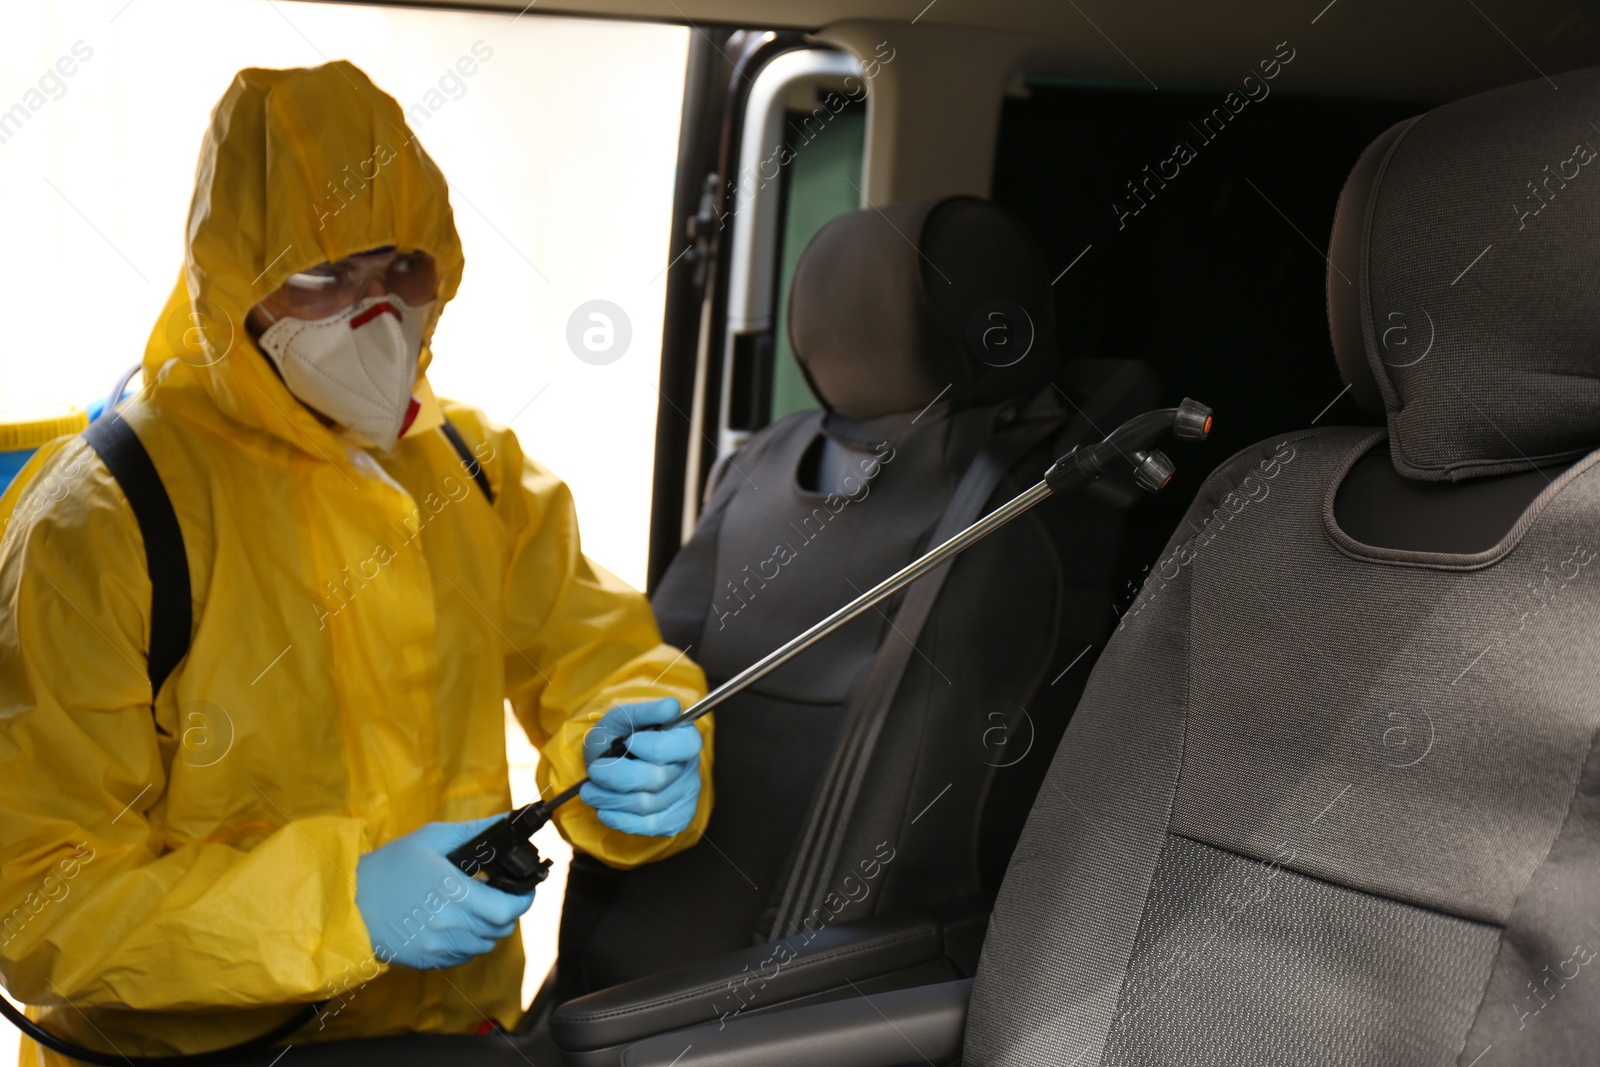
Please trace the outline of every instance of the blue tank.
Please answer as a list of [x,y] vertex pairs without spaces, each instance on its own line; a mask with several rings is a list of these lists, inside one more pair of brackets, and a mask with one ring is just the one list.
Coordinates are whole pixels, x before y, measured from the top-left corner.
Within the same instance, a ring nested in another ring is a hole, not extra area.
[[102,400],[90,405],[89,410],[70,404],[38,402],[0,407],[0,492],[4,491],[38,449],[56,438],[81,432],[104,404]]

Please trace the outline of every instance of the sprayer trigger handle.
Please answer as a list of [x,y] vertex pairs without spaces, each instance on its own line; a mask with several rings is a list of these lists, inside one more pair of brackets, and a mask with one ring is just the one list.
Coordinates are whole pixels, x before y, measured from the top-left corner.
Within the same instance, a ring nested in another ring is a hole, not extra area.
[[536,847],[530,842],[519,842],[503,851],[494,862],[484,868],[487,884],[491,887],[515,895],[522,896],[531,892],[547,878],[552,861],[542,858]]
[[548,813],[537,805],[530,805],[492,824],[450,853],[447,859],[469,877],[481,880],[490,886],[517,895],[526,895],[547,877],[551,861],[542,859],[530,836],[548,821]]

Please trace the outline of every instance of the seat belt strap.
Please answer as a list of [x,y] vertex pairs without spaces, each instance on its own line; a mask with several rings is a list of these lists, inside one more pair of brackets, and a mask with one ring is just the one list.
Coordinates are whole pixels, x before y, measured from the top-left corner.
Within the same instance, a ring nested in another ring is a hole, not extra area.
[[82,435],[117,482],[132,509],[141,534],[152,589],[150,635],[147,663],[152,705],[165,681],[190,649],[193,617],[190,576],[183,536],[167,491],[147,451],[126,419],[113,411],[94,421]]
[[[872,754],[923,627],[930,616],[951,568],[948,564],[932,572],[908,590],[861,689],[850,705],[831,766],[816,800],[776,910],[776,917],[767,939],[776,941],[793,933],[830,881]],[[977,519],[1005,473],[1035,446],[1060,430],[1067,420],[1059,416],[1003,429],[982,448],[966,469],[929,541],[930,549],[958,533]]]
[[466,471],[474,480],[491,506],[495,503],[495,497],[486,473],[468,444],[447,416],[439,427],[441,431],[453,447]]

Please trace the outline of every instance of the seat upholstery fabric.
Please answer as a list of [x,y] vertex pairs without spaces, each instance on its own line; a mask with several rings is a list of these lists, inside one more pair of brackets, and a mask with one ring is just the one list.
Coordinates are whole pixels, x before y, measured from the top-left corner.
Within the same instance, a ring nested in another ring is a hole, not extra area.
[[[1196,1047],[1182,1035],[1214,1025],[1240,1043],[1226,1056],[1199,1046],[1200,1059],[1145,1059],[1143,1063],[1276,1063],[1273,1035],[1297,1019],[1292,998],[1268,995],[1273,955],[1310,954],[1330,976],[1320,993],[1345,1011],[1377,981],[1360,944],[1322,933],[1337,917],[1314,905],[1283,915],[1281,897],[1302,877],[1362,896],[1361,907],[1395,926],[1395,953],[1415,953],[1415,1012],[1322,1020],[1328,1041],[1312,1062],[1331,1064],[1448,1064],[1466,1045],[1469,1024],[1521,1035],[1529,1048],[1575,1024],[1594,1034],[1600,984],[1572,980],[1575,964],[1600,938],[1585,922],[1600,908],[1600,872],[1562,858],[1557,835],[1592,835],[1594,767],[1585,771],[1600,714],[1600,664],[1592,654],[1600,609],[1596,525],[1600,512],[1600,455],[1588,457],[1546,489],[1487,561],[1463,556],[1458,566],[1342,544],[1330,524],[1331,497],[1344,470],[1381,438],[1371,430],[1332,429],[1251,448],[1215,473],[1096,668],[1007,872],[980,967],[968,1035],[968,1064],[1120,1063],[1133,1048]],[[1187,1003],[1154,1014],[1160,1033],[1112,1025],[1135,1010],[1148,955],[1180,950],[1160,945],[1159,870],[1174,834],[1260,867],[1253,878],[1189,880],[1185,939],[1203,957],[1184,968]],[[1251,987],[1218,961],[1240,951],[1257,961]],[[1487,925],[1496,937],[1437,935],[1445,921]],[[1559,573],[1559,593],[1537,601],[1528,590]],[[1396,913],[1425,908],[1431,923],[1400,923]],[[1564,973],[1564,988],[1523,988]],[[1490,974],[1503,995],[1483,997]]]
[[[1006,873],[975,985],[963,1062],[988,1065],[1515,1065],[1593,1063],[1600,1043],[1600,656],[1600,300],[1600,214],[1592,210],[1600,176],[1585,115],[1600,114],[1600,69],[1510,87],[1440,108],[1387,133],[1358,164],[1339,206],[1329,284],[1331,323],[1346,377],[1383,401],[1390,429],[1324,428],[1276,438],[1242,451],[1213,472],[1098,663]],[[1544,483],[1492,543],[1464,552],[1369,546],[1339,527],[1333,503],[1353,466],[1386,444],[1400,475],[1440,483],[1542,467]],[[1567,159],[1557,196],[1507,212],[1506,204]]]

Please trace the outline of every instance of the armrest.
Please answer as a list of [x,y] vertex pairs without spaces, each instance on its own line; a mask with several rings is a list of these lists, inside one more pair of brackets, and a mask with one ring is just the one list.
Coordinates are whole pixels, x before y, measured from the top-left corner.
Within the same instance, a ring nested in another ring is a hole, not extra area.
[[[639,979],[569,1001],[556,1009],[551,1020],[551,1035],[562,1051],[577,1053],[619,1047],[649,1036],[713,1021],[720,1023],[755,1010],[833,990],[897,972],[945,962],[945,925],[932,916],[897,916],[846,923],[740,951],[706,962]],[[918,983],[959,974],[947,964],[932,977],[916,977]]]
[[633,1045],[622,1057],[622,1067],[812,1067],[891,1067],[907,1063],[952,1064],[960,1058],[972,979],[955,981],[764,1013],[650,1038]]

